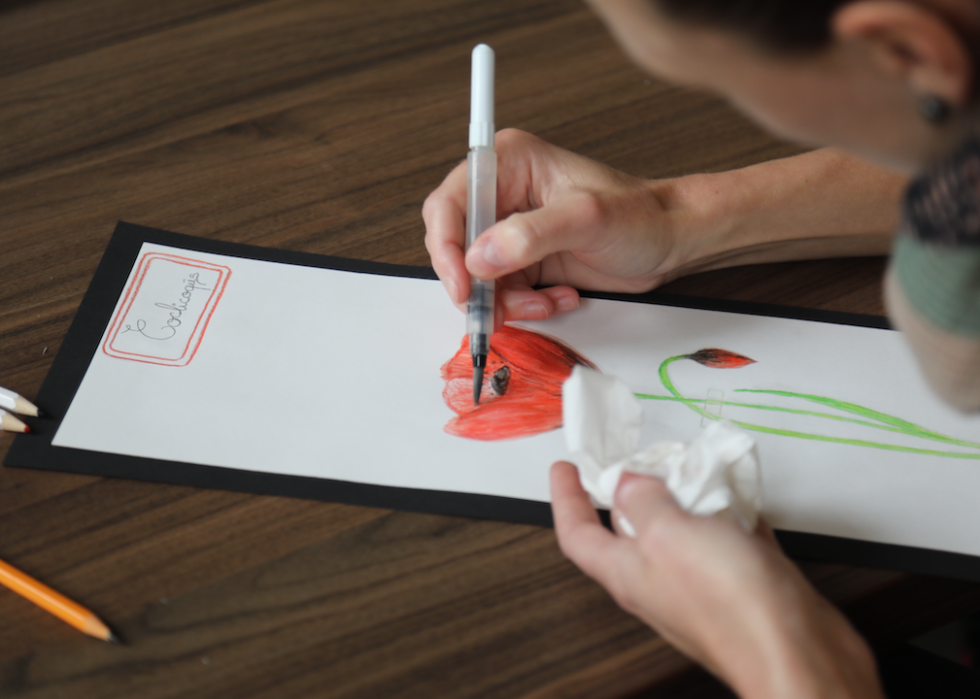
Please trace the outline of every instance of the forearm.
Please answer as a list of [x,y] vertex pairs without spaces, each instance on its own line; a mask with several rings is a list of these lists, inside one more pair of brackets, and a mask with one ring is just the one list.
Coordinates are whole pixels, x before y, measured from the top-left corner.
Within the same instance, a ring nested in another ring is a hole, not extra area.
[[731,266],[803,259],[887,254],[899,219],[899,203],[909,178],[877,167],[838,150],[824,149],[789,158],[770,161],[738,170],[653,182],[654,193],[661,201],[671,219],[676,258],[672,277]]

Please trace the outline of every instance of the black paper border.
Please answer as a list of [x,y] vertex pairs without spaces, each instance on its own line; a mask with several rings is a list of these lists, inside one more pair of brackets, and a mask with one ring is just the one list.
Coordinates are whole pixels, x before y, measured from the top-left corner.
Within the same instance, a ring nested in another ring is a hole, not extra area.
[[[405,511],[499,520],[547,527],[554,526],[548,503],[493,496],[373,485],[334,480],[256,472],[59,447],[50,444],[90,364],[143,242],[236,257],[355,272],[436,280],[432,268],[388,264],[246,245],[184,235],[123,222],[119,222],[36,401],[46,414],[45,420],[31,420],[32,434],[16,436],[3,465],[176,484],[260,494],[293,497]],[[779,531],[776,535],[787,554],[795,558],[950,577],[980,582],[980,558],[968,555],[799,532]],[[637,295],[582,292],[587,297],[878,328],[891,328],[886,318],[764,304],[673,295],[655,291]]]

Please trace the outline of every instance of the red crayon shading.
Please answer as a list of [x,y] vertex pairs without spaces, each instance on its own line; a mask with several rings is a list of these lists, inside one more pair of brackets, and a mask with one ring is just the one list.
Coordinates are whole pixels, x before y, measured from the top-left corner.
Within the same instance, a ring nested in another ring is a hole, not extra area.
[[562,385],[577,364],[596,369],[593,363],[559,340],[521,328],[506,325],[492,335],[480,405],[474,405],[472,360],[469,351],[468,336],[464,338],[459,350],[441,369],[442,378],[447,382],[443,394],[446,404],[457,414],[444,428],[447,433],[471,439],[496,440],[528,436],[556,429],[562,425]]

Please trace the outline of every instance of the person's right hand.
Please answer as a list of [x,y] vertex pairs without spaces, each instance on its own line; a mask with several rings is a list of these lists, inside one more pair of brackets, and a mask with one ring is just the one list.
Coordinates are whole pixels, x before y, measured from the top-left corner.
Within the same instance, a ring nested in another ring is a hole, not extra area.
[[674,244],[664,202],[658,196],[651,181],[633,177],[550,144],[526,132],[510,129],[497,133],[498,174],[497,223],[482,234],[464,258],[467,170],[465,161],[455,168],[438,188],[429,195],[423,207],[427,246],[434,268],[456,306],[463,307],[469,294],[469,273],[481,279],[497,279],[498,308],[503,308],[506,320],[541,319],[578,307],[578,294],[575,288],[633,293],[647,291],[668,280],[670,272],[683,263]]

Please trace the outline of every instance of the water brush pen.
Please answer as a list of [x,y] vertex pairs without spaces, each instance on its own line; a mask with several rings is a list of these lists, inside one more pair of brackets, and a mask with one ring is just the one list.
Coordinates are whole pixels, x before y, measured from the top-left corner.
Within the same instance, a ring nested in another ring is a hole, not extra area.
[[[472,50],[471,100],[471,116],[469,128],[469,151],[467,159],[468,184],[467,189],[466,250],[470,247],[482,233],[496,222],[496,191],[497,159],[494,150],[494,51],[486,44],[479,44]],[[474,403],[478,405],[489,351],[489,339],[493,331],[495,286],[494,281],[482,281],[471,276],[470,289],[466,312],[466,325],[474,371]]]

